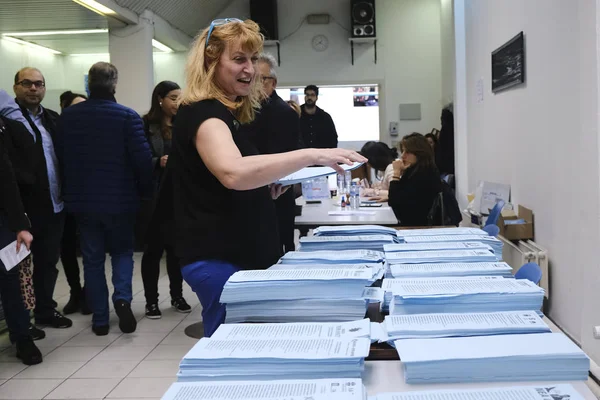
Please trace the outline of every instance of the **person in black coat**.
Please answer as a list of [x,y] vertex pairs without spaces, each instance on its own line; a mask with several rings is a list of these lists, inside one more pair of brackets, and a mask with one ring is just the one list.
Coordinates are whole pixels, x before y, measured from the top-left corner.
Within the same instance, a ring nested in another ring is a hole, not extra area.
[[452,110],[446,108],[442,110],[441,119],[441,129],[438,141],[435,147],[435,161],[439,170],[442,175],[455,174],[454,136],[454,122]]
[[[10,245],[16,240],[16,251],[25,245],[29,250],[33,240],[30,223],[25,211],[17,182],[5,141],[9,137],[7,125],[8,120],[0,116],[0,248]],[[16,343],[17,355],[23,363],[29,365],[42,363],[42,354],[34,343],[29,328],[29,314],[25,307],[21,293],[19,269],[18,265],[8,271],[0,260],[0,296],[5,314],[11,341]]]
[[[258,59],[257,67],[261,75],[264,90],[268,97],[263,101],[254,121],[249,125],[245,125],[244,128],[252,138],[260,154],[274,154],[297,150],[301,141],[300,136],[300,125],[298,115],[276,92],[277,80],[276,68],[277,62],[273,56],[263,52]],[[293,190],[289,190],[275,200],[278,223],[280,242],[283,248],[283,253],[295,250],[294,238],[295,208],[295,198]]]
[[416,133],[404,137],[401,143],[402,155],[400,159],[393,162],[394,173],[389,188],[389,198],[388,202],[395,214],[401,226],[427,226],[429,222],[427,218],[436,197],[442,190],[440,175],[434,161],[433,150],[425,137]]

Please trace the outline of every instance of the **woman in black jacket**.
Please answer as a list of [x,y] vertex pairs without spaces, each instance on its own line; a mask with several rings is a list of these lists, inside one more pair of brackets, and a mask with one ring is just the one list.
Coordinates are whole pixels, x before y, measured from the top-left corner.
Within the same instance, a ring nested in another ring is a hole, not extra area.
[[400,159],[393,162],[394,173],[389,188],[389,204],[392,208],[401,226],[427,226],[429,213],[436,197],[442,190],[440,175],[435,164],[433,150],[425,137],[420,134],[412,134],[403,138],[401,143],[402,155]]
[[[153,319],[161,318],[161,312],[158,306],[158,283],[160,268],[160,261],[165,250],[166,252],[166,262],[170,285],[171,306],[178,312],[187,313],[192,309],[182,296],[182,284],[183,280],[179,263],[170,240],[172,228],[168,226],[170,221],[165,221],[161,214],[155,212],[156,206],[155,202],[171,149],[172,129],[174,118],[177,112],[177,101],[181,93],[179,85],[170,81],[163,81],[158,84],[153,91],[151,109],[143,118],[146,133],[152,154],[152,159],[154,167],[155,190],[154,197],[143,208],[147,209],[146,215],[141,217],[148,220],[148,228],[144,230],[146,245],[142,260],[142,265],[141,269],[146,300],[146,317]],[[166,187],[160,190],[168,190]]]

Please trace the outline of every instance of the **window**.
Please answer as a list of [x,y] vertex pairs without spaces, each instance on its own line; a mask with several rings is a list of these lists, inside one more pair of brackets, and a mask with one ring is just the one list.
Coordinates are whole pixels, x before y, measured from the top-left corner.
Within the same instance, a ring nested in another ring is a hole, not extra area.
[[[379,127],[379,92],[377,84],[365,84],[354,86],[350,85],[338,86],[320,86],[317,106],[330,114],[335,124],[338,135],[338,141],[366,141],[373,140],[378,141],[380,136]],[[291,87],[278,87],[277,92],[282,99],[295,101],[300,105],[304,104],[304,87]]]

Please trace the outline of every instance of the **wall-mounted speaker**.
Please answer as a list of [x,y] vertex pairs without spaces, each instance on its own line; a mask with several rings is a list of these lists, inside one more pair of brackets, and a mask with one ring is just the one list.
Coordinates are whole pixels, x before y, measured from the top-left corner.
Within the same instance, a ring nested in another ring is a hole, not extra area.
[[376,23],[375,4],[375,0],[351,0],[351,33],[353,38],[358,38],[363,37],[367,38],[372,37],[376,37]]
[[279,40],[278,31],[277,2],[277,0],[250,0],[250,11],[251,19],[259,25],[266,40]]

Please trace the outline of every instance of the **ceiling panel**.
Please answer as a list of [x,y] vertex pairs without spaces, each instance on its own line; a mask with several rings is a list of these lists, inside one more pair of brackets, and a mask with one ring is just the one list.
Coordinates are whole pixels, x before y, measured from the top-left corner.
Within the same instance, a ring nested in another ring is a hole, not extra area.
[[140,15],[147,8],[164,19],[172,25],[192,37],[196,35],[200,29],[202,29],[208,25],[212,19],[231,4],[233,0],[127,0],[113,0],[118,4],[123,7],[127,8]]
[[62,35],[50,36],[18,36],[18,38],[24,40],[60,51],[65,54],[80,54],[103,53],[109,53],[108,46],[108,33],[101,33],[99,34]]
[[0,0],[0,32],[7,32],[29,30],[83,29],[102,28],[108,28],[107,19],[75,3],[71,0]]

